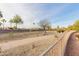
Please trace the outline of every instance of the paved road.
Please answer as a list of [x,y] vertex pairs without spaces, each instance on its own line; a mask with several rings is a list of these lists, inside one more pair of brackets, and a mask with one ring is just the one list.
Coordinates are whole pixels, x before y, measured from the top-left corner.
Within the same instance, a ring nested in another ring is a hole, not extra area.
[[[77,36],[79,36],[79,33],[75,33],[71,35],[68,41],[68,43],[67,43],[67,47],[66,47],[65,56],[79,56],[79,38]],[[77,35],[77,36],[76,35]]]

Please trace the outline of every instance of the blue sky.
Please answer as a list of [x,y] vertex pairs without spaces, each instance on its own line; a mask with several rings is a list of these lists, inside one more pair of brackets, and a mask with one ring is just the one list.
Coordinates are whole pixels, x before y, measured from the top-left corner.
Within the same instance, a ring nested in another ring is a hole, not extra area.
[[[27,4],[22,3],[24,4],[18,3],[14,3],[16,4],[10,3],[6,3],[8,4],[3,3],[5,4],[0,4],[0,9],[2,12],[4,17],[8,22],[13,16],[17,14],[21,16],[24,22],[25,23],[19,26],[20,27],[31,28],[35,27],[35,28],[39,26],[36,24],[37,25],[33,25],[34,21],[36,23],[40,22],[38,21],[45,19],[49,19],[50,23],[51,21],[52,27],[55,27],[59,25],[59,26],[64,27],[65,25],[65,27],[74,23],[74,21],[79,19],[79,4],[70,4],[66,3],[64,4],[58,3],[60,4],[56,3],[58,4],[54,3],[49,3],[39,4],[41,3],[33,4],[35,3],[31,4],[27,3],[29,4],[25,3]],[[7,22],[5,26],[9,26],[9,23]]]

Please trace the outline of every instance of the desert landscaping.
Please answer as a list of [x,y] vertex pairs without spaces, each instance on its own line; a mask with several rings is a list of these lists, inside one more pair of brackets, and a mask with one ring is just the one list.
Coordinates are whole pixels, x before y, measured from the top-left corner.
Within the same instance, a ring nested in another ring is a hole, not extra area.
[[[26,31],[26,33],[19,33],[18,36],[15,32],[12,36],[9,36],[13,33],[7,34],[9,35],[5,34],[5,36],[3,33],[3,36],[1,36],[3,40],[1,41],[3,42],[0,42],[1,43],[3,44],[0,45],[0,46],[3,51],[1,51],[1,55],[32,55],[30,56],[35,55],[39,55],[51,45],[58,40],[58,39],[62,34],[63,33],[58,33],[54,31],[55,32],[48,32],[47,35],[44,35],[43,32],[40,33],[41,32],[34,32],[28,33],[28,36]],[[41,33],[43,34],[41,35],[40,36]],[[13,46],[12,44],[13,42]],[[10,46],[11,44],[11,48]]]
[[47,4],[41,3],[43,4],[39,3],[41,4],[37,3],[38,4],[33,3],[35,4],[28,3],[30,4],[24,3],[15,4],[11,3],[13,4],[9,4],[3,3],[5,4],[0,4],[0,56],[68,56],[77,55],[75,56],[79,55],[79,47],[78,49],[79,45],[79,19],[78,15],[79,10],[76,8],[79,8],[79,4],[57,4],[55,3],[56,4],[50,3],[52,4],[45,3]]

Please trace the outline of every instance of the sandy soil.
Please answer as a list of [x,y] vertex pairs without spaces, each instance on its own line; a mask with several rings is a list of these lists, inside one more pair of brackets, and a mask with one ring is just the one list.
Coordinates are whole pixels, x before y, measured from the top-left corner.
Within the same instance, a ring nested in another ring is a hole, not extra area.
[[[19,40],[27,38],[37,37],[41,36],[45,36],[43,31],[36,31],[34,32],[27,32],[15,33],[11,32],[11,33],[0,34],[0,43],[11,41],[15,40]],[[47,32],[46,36],[47,35],[52,35],[50,34],[54,35],[52,34],[58,34],[55,32]]]
[[[9,41],[5,43],[5,42],[1,44],[0,45],[2,51],[1,51],[1,55],[39,55],[45,50],[52,44],[56,41],[58,40],[59,37],[61,36],[62,33],[61,34],[60,33],[53,32],[48,35],[46,35],[45,36],[43,35],[41,36],[39,35],[39,36],[36,36],[35,37],[33,36],[30,38],[30,35],[29,38],[23,39],[22,40],[14,40],[14,41]],[[41,34],[42,32],[39,33]],[[33,35],[34,35],[34,34]],[[20,37],[20,36],[19,37]]]

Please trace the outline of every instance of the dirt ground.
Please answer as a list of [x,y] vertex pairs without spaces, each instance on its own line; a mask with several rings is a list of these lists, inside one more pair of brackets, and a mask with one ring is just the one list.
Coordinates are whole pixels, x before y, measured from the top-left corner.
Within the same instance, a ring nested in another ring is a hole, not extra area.
[[[12,33],[6,34],[1,36],[0,39],[2,36],[3,40],[1,39],[3,41],[0,41],[2,44],[0,46],[3,50],[5,50],[7,51],[2,52],[3,54],[1,55],[10,55],[8,56],[13,55],[13,56],[16,55],[14,56],[18,55],[25,56],[23,55],[28,56],[26,55],[30,56],[39,55],[45,50],[52,44],[57,40],[58,40],[58,39],[61,35],[62,33],[53,32],[49,32],[45,35],[44,36],[44,32],[33,32],[27,33],[28,32],[24,33]],[[25,45],[18,45],[20,44],[24,43],[23,44]],[[7,50],[6,50],[7,48],[11,48]],[[19,47],[14,47],[17,46]]]
[[[20,40],[26,38],[30,38],[34,37],[45,36],[43,31],[36,31],[34,32],[25,32],[15,33],[11,32],[11,33],[0,34],[0,43],[6,42],[14,40]],[[52,32],[47,32],[46,36],[47,35],[52,35],[50,34],[54,35],[52,34],[58,34],[55,32],[50,31]]]

